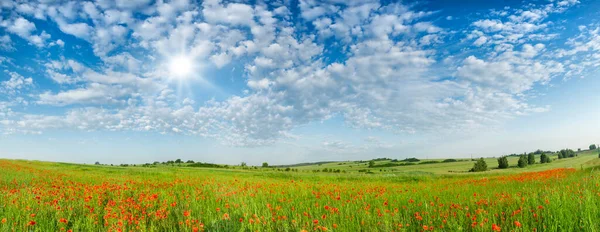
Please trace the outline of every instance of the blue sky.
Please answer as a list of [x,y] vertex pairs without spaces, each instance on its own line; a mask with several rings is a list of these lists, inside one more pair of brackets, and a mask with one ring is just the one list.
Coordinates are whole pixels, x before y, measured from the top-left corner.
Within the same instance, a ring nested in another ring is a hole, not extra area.
[[6,158],[34,159],[90,163],[142,163],[180,158],[208,162],[236,164],[243,161],[254,165],[266,161],[275,164],[329,160],[353,160],[376,158],[497,156],[540,149],[583,148],[600,140],[600,123],[598,67],[600,63],[600,2],[587,0],[491,1],[304,1],[163,1],[141,0],[45,1],[1,1],[0,9],[0,156]]

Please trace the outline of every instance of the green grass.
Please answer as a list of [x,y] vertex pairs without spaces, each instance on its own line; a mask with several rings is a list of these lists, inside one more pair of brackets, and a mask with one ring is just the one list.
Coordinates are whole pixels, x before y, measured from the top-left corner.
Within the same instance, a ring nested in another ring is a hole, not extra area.
[[[386,167],[368,168],[368,161],[348,161],[334,162],[318,165],[310,165],[294,167],[300,170],[308,170],[339,169],[350,173],[365,169],[375,173],[380,173],[380,171],[399,173],[407,173],[420,172],[434,174],[471,174],[467,171],[472,168],[475,162],[464,158],[457,162],[442,163],[443,159],[423,159],[415,165],[411,165],[394,167]],[[599,162],[594,162],[598,157],[597,151],[586,151],[579,153],[577,157],[561,159],[556,155],[549,155],[554,162],[547,164],[539,164],[540,156],[536,154],[536,164],[523,168],[517,168],[518,157],[508,157],[510,167],[507,169],[496,169],[498,164],[496,158],[484,158],[491,173],[516,173],[528,171],[539,171],[557,168],[582,168],[593,166],[600,164]],[[440,163],[430,164],[417,164],[425,161],[440,161]],[[389,163],[392,161],[375,161],[376,165]]]
[[[439,163],[387,168],[394,171],[366,174],[353,171],[343,173],[315,173],[309,169],[342,166],[335,163],[302,167],[304,171],[295,172],[275,171],[271,169],[246,169],[200,168],[169,166],[143,167],[118,167],[15,160],[0,160],[0,231],[108,231],[316,231],[418,231],[434,229],[440,231],[491,231],[494,225],[508,231],[600,231],[600,176],[597,170],[600,160],[593,152],[585,152],[574,158],[555,160],[549,164],[537,164],[522,168],[514,167],[517,158],[510,157],[511,168],[478,173],[451,173],[452,170],[468,171],[474,162]],[[487,159],[489,168],[497,164],[495,159]]]

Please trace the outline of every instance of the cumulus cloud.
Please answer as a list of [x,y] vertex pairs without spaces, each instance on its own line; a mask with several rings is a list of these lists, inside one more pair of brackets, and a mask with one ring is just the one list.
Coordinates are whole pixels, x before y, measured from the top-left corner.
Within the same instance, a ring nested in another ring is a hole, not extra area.
[[10,79],[1,82],[2,90],[10,94],[14,94],[23,89],[33,84],[33,79],[31,78],[26,78],[15,72],[11,72],[5,71],[4,73],[8,74],[9,77],[10,75]]
[[[79,130],[123,130],[194,135],[213,138],[232,146],[259,146],[272,144],[281,139],[294,138],[292,131],[299,126],[338,117],[349,127],[389,131],[395,133],[462,132],[487,128],[511,117],[549,110],[547,106],[530,105],[524,95],[536,85],[546,84],[556,76],[570,71],[565,65],[549,56],[541,37],[553,26],[548,20],[549,15],[561,12],[578,1],[552,2],[545,5],[530,4],[521,9],[506,9],[472,21],[460,32],[440,27],[436,22],[439,12],[419,11],[400,3],[385,3],[378,1],[321,1],[303,0],[299,2],[300,18],[294,18],[286,4],[270,3],[252,5],[235,2],[207,1],[194,6],[187,1],[115,1],[113,6],[105,2],[45,3],[44,8],[30,4],[15,6],[21,16],[10,19],[14,24],[0,24],[10,32],[37,45],[43,45],[50,36],[45,32],[35,35],[39,28],[25,17],[51,20],[57,24],[59,30],[89,44],[99,64],[78,62],[69,56],[44,63],[46,76],[61,88],[45,89],[31,95],[36,105],[69,106],[63,115],[35,115],[12,111],[4,130],[38,132],[53,128],[65,128]],[[177,54],[183,54],[220,75],[228,67],[243,69],[235,81],[243,81],[242,94],[201,102],[179,96],[173,84],[167,82],[168,70],[160,63]],[[323,141],[322,148],[334,150],[389,148],[390,144],[376,137],[368,137],[358,146],[335,140]],[[571,41],[573,49],[561,51],[562,57],[595,50],[594,37],[599,33],[591,31],[584,39]],[[450,57],[441,44],[455,42],[467,40],[468,46]],[[31,78],[17,78],[4,86],[30,86]],[[10,38],[1,37],[2,44],[10,44]],[[64,46],[65,42],[56,39],[55,45]]]

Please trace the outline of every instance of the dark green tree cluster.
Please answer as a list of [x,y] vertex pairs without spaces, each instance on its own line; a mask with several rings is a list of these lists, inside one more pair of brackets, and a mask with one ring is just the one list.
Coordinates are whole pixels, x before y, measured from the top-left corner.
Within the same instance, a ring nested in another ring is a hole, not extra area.
[[540,157],[540,163],[550,163],[551,161],[550,157],[544,153],[542,153]]
[[528,164],[531,165],[535,164],[535,154],[533,153],[529,153],[528,156]]
[[528,159],[525,155],[521,155],[518,161],[518,167],[523,168],[527,166],[529,162],[528,163]]
[[508,158],[505,156],[501,156],[503,157],[498,158],[498,168],[501,169],[505,169],[509,167]]
[[563,149],[558,152],[558,158],[560,159],[574,157],[576,156],[576,154],[573,150],[569,149]]
[[596,144],[592,144],[589,146],[589,150],[593,150],[597,149],[597,148]]
[[487,164],[483,158],[480,158],[474,165],[470,172],[480,172],[487,171]]
[[374,167],[375,166],[375,162],[376,161],[373,160],[369,161],[368,166],[370,168]]

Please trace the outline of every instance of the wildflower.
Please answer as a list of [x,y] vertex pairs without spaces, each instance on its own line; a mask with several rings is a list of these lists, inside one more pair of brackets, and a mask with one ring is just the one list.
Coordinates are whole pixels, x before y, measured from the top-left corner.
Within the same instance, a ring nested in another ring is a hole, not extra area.
[[31,226],[32,226],[36,224],[36,222],[35,221],[31,221],[27,224]]
[[338,226],[338,225],[334,223],[333,226],[333,228],[337,228]]
[[5,219],[4,217],[1,221],[2,224],[6,223],[7,221],[6,217]]
[[501,229],[498,225],[494,224],[492,224],[492,231],[501,231]]
[[222,216],[223,220],[229,220],[230,218],[228,213],[223,214],[223,218]]
[[240,217],[239,222],[243,222],[243,218],[241,218]]
[[313,221],[314,224],[318,224],[320,222],[316,219],[314,220]]
[[35,214],[30,214],[31,217],[35,217],[37,215]]
[[326,219],[326,215],[324,213],[321,218],[324,219]]
[[423,225],[423,230],[428,230],[428,226],[427,225]]
[[191,211],[187,210],[183,212],[183,214],[185,217],[189,217],[190,216],[190,212]]
[[65,223],[65,224],[69,222],[64,218],[62,218],[58,221],[61,223]]
[[514,221],[514,225],[517,227],[521,227],[522,226],[520,222],[518,221]]

